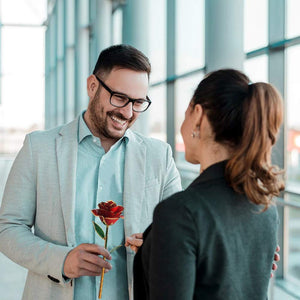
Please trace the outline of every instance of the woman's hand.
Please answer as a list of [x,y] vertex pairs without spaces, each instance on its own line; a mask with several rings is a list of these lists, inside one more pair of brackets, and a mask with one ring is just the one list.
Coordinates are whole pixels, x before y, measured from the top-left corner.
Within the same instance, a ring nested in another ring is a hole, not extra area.
[[141,245],[143,244],[143,233],[138,233],[134,234],[130,235],[132,236],[126,237],[125,246],[128,247],[129,247],[136,253]]

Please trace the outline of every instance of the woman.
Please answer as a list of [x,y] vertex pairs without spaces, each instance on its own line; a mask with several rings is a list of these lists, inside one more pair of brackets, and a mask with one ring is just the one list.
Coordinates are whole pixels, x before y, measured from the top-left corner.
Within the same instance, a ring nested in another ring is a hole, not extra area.
[[278,195],[283,188],[283,183],[280,177],[280,171],[271,165],[271,149],[275,142],[283,117],[282,99],[274,87],[265,83],[250,83],[248,77],[238,71],[229,69],[214,72],[205,77],[199,84],[187,109],[181,131],[186,150],[185,155],[186,160],[194,164],[201,164],[201,175],[184,191],[176,194],[159,204],[154,211],[153,224],[144,232],[144,243],[136,255],[134,267],[134,286],[135,300],[220,299],[266,299],[273,257],[277,242],[277,225],[278,221],[276,208],[272,203],[272,198]]

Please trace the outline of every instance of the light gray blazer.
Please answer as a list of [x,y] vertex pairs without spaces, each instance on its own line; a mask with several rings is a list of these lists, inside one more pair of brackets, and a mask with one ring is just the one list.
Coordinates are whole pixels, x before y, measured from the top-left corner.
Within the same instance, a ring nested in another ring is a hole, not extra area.
[[[47,131],[34,132],[26,136],[23,146],[15,160],[8,178],[0,211],[0,250],[13,261],[29,270],[22,299],[73,299],[74,284],[64,282],[62,275],[62,267],[66,255],[75,245],[74,215],[76,187],[76,173],[78,140],[77,136],[78,118],[69,124]],[[144,137],[129,130],[129,141],[126,146],[124,178],[124,192],[123,196],[125,237],[143,231],[152,221],[152,213],[157,203],[181,189],[180,177],[171,154],[170,146],[158,140]],[[127,248],[127,264],[130,296],[132,283],[132,269],[134,254],[131,250]]]

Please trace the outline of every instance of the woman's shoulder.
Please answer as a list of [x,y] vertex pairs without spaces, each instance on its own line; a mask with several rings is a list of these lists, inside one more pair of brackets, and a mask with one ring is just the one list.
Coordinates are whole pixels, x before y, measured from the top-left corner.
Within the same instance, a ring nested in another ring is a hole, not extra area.
[[200,207],[202,207],[204,199],[194,188],[190,188],[183,191],[178,192],[161,202],[156,206],[154,213],[155,216],[172,216],[173,219],[176,215],[181,216],[192,215],[194,211],[199,211]]

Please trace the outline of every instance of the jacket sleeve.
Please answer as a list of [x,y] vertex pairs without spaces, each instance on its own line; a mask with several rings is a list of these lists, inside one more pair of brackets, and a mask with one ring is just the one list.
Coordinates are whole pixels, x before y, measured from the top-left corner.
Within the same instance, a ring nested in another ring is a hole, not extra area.
[[172,156],[172,151],[170,146],[168,144],[167,148],[166,157],[166,174],[164,180],[164,187],[163,192],[162,199],[165,199],[177,192],[181,191],[182,189],[180,176],[175,164],[174,160]]
[[64,285],[65,283],[62,277],[62,266],[66,255],[72,248],[66,246],[54,244],[35,236],[32,230],[34,224],[37,207],[36,178],[36,173],[35,162],[33,158],[30,135],[27,135],[22,148],[16,158],[11,169],[6,185],[0,211],[0,251],[14,262],[34,272],[45,276],[58,283]]
[[182,205],[178,205],[178,199],[182,194],[181,192],[158,205],[154,213],[151,236],[151,245],[149,265],[149,291],[151,300],[192,300],[194,296],[194,292],[196,276],[197,238],[197,233],[195,223],[191,213]]

